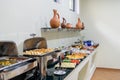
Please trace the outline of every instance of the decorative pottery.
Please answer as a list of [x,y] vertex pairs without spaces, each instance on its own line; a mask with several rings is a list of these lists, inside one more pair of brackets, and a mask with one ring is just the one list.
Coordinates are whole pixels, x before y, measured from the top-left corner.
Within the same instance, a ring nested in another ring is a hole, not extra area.
[[63,18],[63,22],[61,24],[61,28],[66,28],[66,20],[67,19]]
[[53,17],[50,21],[50,24],[51,28],[58,28],[60,25],[60,18],[59,14],[58,14],[56,9],[53,9],[53,13],[54,13]]
[[80,19],[81,18],[78,18],[78,22],[76,24],[76,28],[78,29],[82,29],[82,23]]
[[69,28],[67,29],[72,28],[72,24],[71,23],[67,23],[66,26],[66,28]]
[[81,27],[82,31],[85,27],[83,21],[82,23],[82,29]]

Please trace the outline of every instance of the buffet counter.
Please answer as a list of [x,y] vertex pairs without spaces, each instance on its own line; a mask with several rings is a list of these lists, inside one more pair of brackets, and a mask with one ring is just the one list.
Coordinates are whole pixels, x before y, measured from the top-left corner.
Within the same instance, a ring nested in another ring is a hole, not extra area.
[[[88,54],[85,58],[81,59],[80,63],[79,64],[74,67],[76,68],[63,68],[63,70],[67,73],[63,75],[58,75],[54,74],[50,76],[47,76],[46,80],[71,80],[69,79],[74,80],[90,80],[90,79],[92,76],[96,68],[95,64],[94,60],[95,62],[95,56],[97,52],[96,48],[94,51],[90,51],[92,52]],[[53,68],[53,73],[55,69],[56,71],[56,67],[54,70]]]
[[97,50],[95,50],[89,54],[78,66],[74,69],[73,70],[70,74],[65,77],[64,80],[74,79],[75,80],[90,80],[96,68],[95,63],[95,56],[97,52]]

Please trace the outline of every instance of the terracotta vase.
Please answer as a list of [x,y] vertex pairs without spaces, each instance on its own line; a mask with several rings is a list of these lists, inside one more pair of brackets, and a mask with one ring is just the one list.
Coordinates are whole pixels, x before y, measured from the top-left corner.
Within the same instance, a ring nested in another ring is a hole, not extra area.
[[58,28],[60,25],[60,17],[58,13],[57,14],[57,10],[53,9],[53,13],[54,13],[53,17],[50,21],[50,24],[51,28]]
[[82,21],[82,26],[81,30],[85,29],[84,23]]
[[78,18],[78,22],[76,24],[76,29],[82,29],[82,23],[80,19],[81,18]]
[[66,24],[66,28],[69,28],[67,29],[72,28],[72,24],[68,23]]
[[63,18],[63,22],[61,24],[61,28],[66,28],[66,20],[67,19]]

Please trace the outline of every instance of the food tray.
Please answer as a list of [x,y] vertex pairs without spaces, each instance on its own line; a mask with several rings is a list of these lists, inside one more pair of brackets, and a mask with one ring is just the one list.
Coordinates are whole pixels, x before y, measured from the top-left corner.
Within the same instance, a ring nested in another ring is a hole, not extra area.
[[[7,68],[20,64],[24,62],[26,62],[30,60],[32,60],[32,58],[24,57],[0,57],[0,63],[3,61],[3,63],[4,64],[0,64],[0,68],[0,72]],[[5,61],[9,61],[9,64],[8,65],[5,63],[4,62],[7,62]],[[13,59],[15,60],[12,60]]]
[[28,54],[24,54],[23,52],[23,56],[32,57],[42,57],[50,55],[57,52],[60,52],[60,50],[55,50],[50,52],[39,54],[40,55],[35,55],[29,54],[31,55]]
[[67,59],[74,60],[80,60],[85,58],[83,57],[81,58],[69,58]]
[[[61,65],[62,68],[75,68],[76,67],[76,63],[72,63],[62,62]],[[59,67],[59,64],[58,64],[54,67]]]

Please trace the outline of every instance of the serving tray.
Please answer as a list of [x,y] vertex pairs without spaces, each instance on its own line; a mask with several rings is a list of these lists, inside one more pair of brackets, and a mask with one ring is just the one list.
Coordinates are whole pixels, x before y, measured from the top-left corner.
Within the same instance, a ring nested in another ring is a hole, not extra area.
[[23,56],[32,57],[42,57],[50,55],[57,52],[60,52],[60,50],[54,50],[52,51],[40,54],[33,54],[35,53],[31,54],[27,54],[23,53]]

